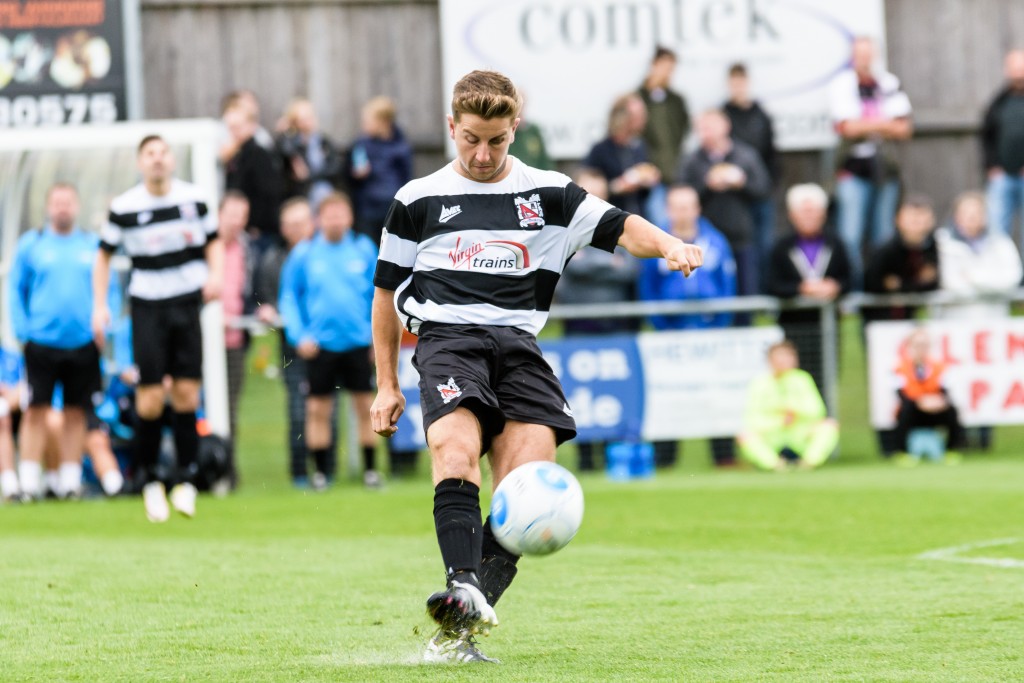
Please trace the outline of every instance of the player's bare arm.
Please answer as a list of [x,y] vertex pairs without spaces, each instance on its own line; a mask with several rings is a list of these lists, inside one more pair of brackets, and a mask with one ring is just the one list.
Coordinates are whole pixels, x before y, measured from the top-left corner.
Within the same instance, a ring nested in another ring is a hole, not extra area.
[[625,222],[623,232],[618,243],[631,254],[639,258],[665,258],[671,270],[681,271],[687,277],[697,268],[702,265],[703,257],[701,248],[696,245],[687,243],[661,230],[639,215],[630,215]]
[[202,290],[203,301],[208,302],[220,299],[223,287],[224,246],[221,240],[215,238],[207,242],[204,251],[209,273],[207,281]]
[[402,326],[394,306],[394,291],[377,287],[375,291],[372,310],[372,332],[378,390],[371,408],[371,420],[374,432],[387,438],[397,432],[397,422],[404,410],[406,400],[401,392],[398,377],[398,360],[402,331]]
[[93,271],[93,298],[92,329],[95,342],[98,348],[102,350],[106,339],[106,329],[110,322],[110,314],[106,298],[109,285],[111,254],[103,249],[99,249]]

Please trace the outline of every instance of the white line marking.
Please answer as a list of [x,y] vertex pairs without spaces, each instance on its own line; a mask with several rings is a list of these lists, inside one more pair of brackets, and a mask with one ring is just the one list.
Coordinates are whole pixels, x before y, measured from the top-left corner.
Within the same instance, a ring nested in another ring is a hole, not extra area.
[[1005,538],[971,543],[928,551],[918,555],[917,559],[981,565],[1002,568],[1024,568],[1024,559],[980,557],[960,557],[961,553],[983,548],[1013,545],[1021,542],[1021,538]]

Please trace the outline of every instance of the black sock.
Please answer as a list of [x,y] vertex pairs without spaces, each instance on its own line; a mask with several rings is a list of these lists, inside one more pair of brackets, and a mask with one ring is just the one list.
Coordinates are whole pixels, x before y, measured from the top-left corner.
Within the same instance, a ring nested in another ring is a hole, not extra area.
[[143,482],[148,483],[156,480],[156,469],[159,462],[163,423],[162,419],[149,420],[139,417],[136,422],[135,445],[137,464],[143,475]]
[[362,446],[362,451],[365,471],[374,470],[375,458],[375,446]]
[[480,578],[481,588],[490,605],[494,606],[516,576],[519,557],[505,549],[496,539],[491,528],[491,519],[489,515],[484,524]]
[[459,479],[445,479],[435,487],[434,506],[435,527],[439,545],[447,576],[450,580],[460,574],[457,580],[467,580],[473,584],[477,583],[476,576],[479,572],[482,548],[481,512],[479,502],[479,487],[473,483]]
[[328,475],[328,469],[329,465],[328,460],[328,448],[319,448],[315,449],[309,448],[308,451],[309,455],[313,458],[316,471]]
[[182,482],[193,482],[197,473],[199,438],[196,426],[196,412],[175,412],[173,430],[179,477]]

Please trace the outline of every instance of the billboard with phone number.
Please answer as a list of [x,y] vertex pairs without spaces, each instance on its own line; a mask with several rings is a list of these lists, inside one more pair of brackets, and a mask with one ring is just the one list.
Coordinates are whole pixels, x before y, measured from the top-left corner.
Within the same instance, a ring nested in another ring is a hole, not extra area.
[[128,97],[123,0],[0,0],[0,128],[25,128],[111,122],[128,119]]

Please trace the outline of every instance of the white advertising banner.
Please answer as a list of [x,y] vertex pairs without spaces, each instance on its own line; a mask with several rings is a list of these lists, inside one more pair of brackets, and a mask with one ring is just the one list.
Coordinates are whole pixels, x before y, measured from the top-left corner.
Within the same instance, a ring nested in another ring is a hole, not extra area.
[[[1005,319],[932,321],[925,325],[931,338],[933,356],[947,366],[943,378],[943,383],[959,413],[961,423],[968,425],[1024,424],[1024,318]],[[886,429],[894,426],[898,401],[896,392],[900,384],[895,374],[905,341],[917,325],[912,322],[878,322],[867,325],[870,419],[875,428]]]
[[440,0],[445,94],[464,73],[483,67],[507,74],[528,95],[527,117],[542,127],[550,153],[556,158],[578,159],[605,135],[608,108],[617,96],[636,89],[643,79],[656,45],[666,46],[680,55],[672,86],[686,97],[691,115],[725,102],[727,68],[736,61],[747,64],[754,93],[775,120],[777,144],[782,149],[813,149],[833,146],[835,139],[828,113],[827,85],[848,63],[852,38],[868,34],[884,44],[884,4],[878,0],[670,0]]
[[766,356],[768,346],[784,338],[781,329],[775,326],[676,332],[641,333],[637,339],[643,369],[645,390],[642,435],[647,440],[732,436],[740,432],[750,382],[758,375],[768,371]]

